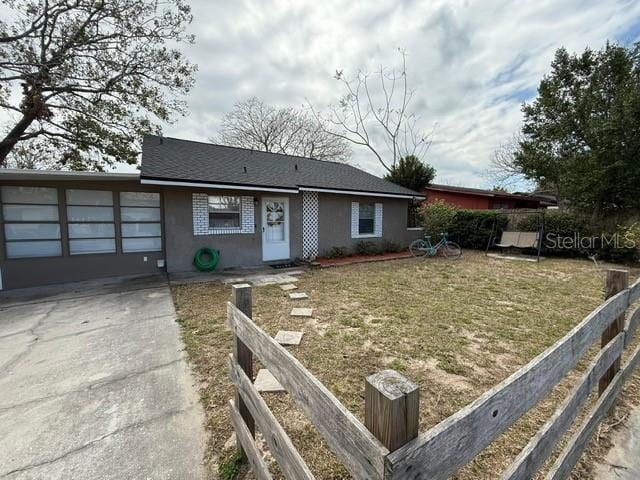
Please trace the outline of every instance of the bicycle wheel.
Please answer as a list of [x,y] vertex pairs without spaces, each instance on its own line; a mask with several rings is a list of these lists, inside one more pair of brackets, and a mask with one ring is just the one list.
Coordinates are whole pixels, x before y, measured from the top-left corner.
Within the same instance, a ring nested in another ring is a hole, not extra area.
[[425,256],[428,250],[427,244],[423,239],[414,240],[410,245],[409,248],[411,255],[415,257],[420,257]]
[[447,241],[445,245],[440,248],[444,257],[449,258],[459,258],[462,254],[462,250],[460,246],[455,242]]

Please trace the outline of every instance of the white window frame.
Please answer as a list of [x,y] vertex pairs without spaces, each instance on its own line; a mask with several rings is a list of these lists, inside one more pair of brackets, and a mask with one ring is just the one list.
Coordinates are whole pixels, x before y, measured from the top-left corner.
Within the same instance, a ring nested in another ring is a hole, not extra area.
[[[67,216],[67,229],[69,256],[84,255],[112,255],[117,254],[117,248],[115,224],[115,209],[112,191],[93,189],[66,189],[65,196]],[[85,224],[99,224],[112,225],[113,237],[107,237],[101,236],[97,237],[71,236],[70,226],[76,224],[80,225]],[[75,207],[88,207],[106,209],[111,208],[111,220],[73,220],[69,218],[69,211]],[[72,191],[105,192],[110,193],[110,204],[83,202],[75,202],[71,203],[69,199]],[[113,249],[98,251],[74,251],[72,246],[74,242],[81,242],[88,240],[113,240]]]
[[[120,246],[123,254],[135,253],[156,252],[161,252],[163,247],[162,234],[162,225],[161,196],[159,192],[142,192],[120,191],[119,196],[120,224]],[[123,210],[132,208],[141,209],[157,210],[158,214],[158,220],[136,220],[134,219],[124,220]],[[139,224],[154,225],[159,225],[159,235],[131,235],[125,234],[125,226],[130,225],[141,225]],[[134,249],[125,246],[126,241],[137,239],[155,239],[159,242],[157,248]],[[136,203],[135,201],[123,200],[124,196],[129,193],[143,193],[152,194],[157,197],[157,203],[147,204],[140,202]]]
[[256,199],[252,196],[240,196],[241,202],[241,228],[209,228],[209,220],[208,193],[194,193],[192,195],[193,223],[193,236],[214,235],[255,234],[255,209]]
[[[382,237],[383,227],[383,203],[374,203],[374,229],[373,233],[360,234],[359,230],[360,210],[360,202],[352,202],[351,219],[351,239],[379,238]],[[372,202],[364,202],[368,204]]]
[[[11,189],[19,188],[45,189],[55,192],[55,202],[44,203],[27,201],[5,201],[8,195],[4,194],[2,199],[3,223],[2,227],[4,232],[5,256],[7,259],[14,260],[28,258],[43,258],[62,257],[61,227],[59,211],[59,194],[57,188],[47,187],[32,187],[20,185],[7,185],[2,187],[3,193]],[[39,225],[41,224],[52,225],[57,226],[57,236],[53,237],[40,238],[7,239],[7,225]],[[56,216],[54,220],[31,219],[23,220],[7,220],[5,214],[5,206],[13,207],[28,206],[41,208],[46,207],[50,208],[55,207]],[[9,245],[14,244],[20,244],[24,245],[36,243],[57,243],[57,253],[53,254],[42,254],[10,255],[9,250]]]
[[[240,233],[242,229],[242,197],[235,195],[207,195],[207,222],[209,231],[214,231],[235,232]],[[230,213],[237,214],[238,222],[238,226],[227,226],[229,227],[211,225],[211,216],[212,212],[215,216],[216,213]],[[211,212],[212,198],[220,199],[225,198],[232,198],[236,200],[238,205],[238,209],[237,212],[232,210],[226,211]]]

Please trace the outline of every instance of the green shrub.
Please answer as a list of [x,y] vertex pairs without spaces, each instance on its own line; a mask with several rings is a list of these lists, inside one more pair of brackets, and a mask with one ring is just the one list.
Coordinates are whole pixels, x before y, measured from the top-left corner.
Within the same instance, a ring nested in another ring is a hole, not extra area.
[[636,252],[640,252],[640,222],[635,222],[630,225],[626,227],[622,227],[625,229],[621,233],[624,243],[629,246],[633,245],[633,248],[635,248]]
[[422,224],[425,235],[429,235],[435,238],[439,238],[440,234],[444,232],[448,232],[455,217],[458,211],[456,207],[448,204],[441,200],[437,200],[431,203],[428,203],[421,207]]
[[[638,249],[633,245],[640,245],[640,225],[636,224],[625,226],[612,227],[603,222],[594,220],[580,213],[553,211],[544,211],[543,254],[549,256],[578,257],[596,256],[599,260],[607,260],[617,262],[628,262],[638,259]],[[539,227],[539,217],[535,215],[530,215],[519,219],[516,226],[519,231],[537,231]]]
[[396,242],[389,240],[383,240],[380,246],[380,249],[385,253],[397,253],[402,251],[406,249],[407,248],[403,246]]
[[450,240],[456,242],[463,248],[478,249],[480,250],[485,249],[490,238],[495,221],[497,232],[505,228],[508,222],[507,216],[496,211],[484,210],[463,210],[457,211],[453,221],[448,230]]
[[639,257],[638,240],[639,240],[640,226],[637,222],[628,226],[618,226],[614,232],[617,238],[615,243],[603,243],[598,250],[598,258],[614,262],[627,263],[637,261]]
[[339,246],[334,246],[328,251],[327,256],[330,258],[339,258],[344,257],[348,255],[348,251],[347,247]]
[[[578,213],[547,210],[544,213],[543,255],[551,256],[580,257],[595,256],[600,260],[619,262],[628,262],[640,259],[640,222],[624,226],[611,227],[611,222],[597,221]],[[507,215],[498,211],[458,209],[440,200],[422,207],[425,234],[431,235],[434,243],[440,239],[440,232],[449,233],[449,239],[459,244],[462,248],[485,249],[495,222],[498,241],[502,231],[508,230],[517,231],[539,231],[540,213],[520,213],[514,216]],[[561,243],[558,239],[566,239],[570,246]]]
[[459,244],[462,248],[485,249],[496,221],[498,230],[504,229],[509,221],[505,215],[495,211],[458,209],[457,207],[447,204],[441,200],[422,206],[423,227],[426,235],[431,235],[433,243],[439,241],[441,233],[445,232],[449,234],[449,239]]
[[361,241],[356,244],[355,250],[357,254],[362,255],[380,255],[384,253],[380,245],[373,241]]
[[[585,256],[592,254],[589,249],[579,248],[572,249],[562,247],[557,240],[560,238],[577,238],[576,235],[583,237],[589,236],[593,233],[585,217],[574,213],[555,211],[545,211],[544,216],[543,247],[543,253],[546,255],[556,255],[568,257]],[[540,216],[537,214],[529,214],[519,218],[513,228],[513,230],[524,231],[538,231],[540,227]]]
[[238,451],[226,460],[220,463],[218,471],[221,479],[226,480],[233,480],[237,477],[240,472],[240,469],[243,462],[243,457]]
[[[570,236],[577,232],[582,232],[582,234],[591,234],[593,229],[586,217],[582,215],[573,213],[556,211],[551,210],[543,213],[544,223],[544,230],[559,235],[566,236]],[[521,231],[537,231],[539,227],[540,216],[537,214],[530,214],[519,219],[516,225],[517,229]]]

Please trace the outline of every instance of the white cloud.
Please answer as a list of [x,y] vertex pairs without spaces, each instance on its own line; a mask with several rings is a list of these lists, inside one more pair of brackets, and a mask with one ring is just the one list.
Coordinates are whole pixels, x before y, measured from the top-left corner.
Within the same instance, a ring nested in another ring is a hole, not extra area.
[[[487,186],[487,180],[483,176],[493,150],[518,129],[521,123],[520,103],[534,96],[541,76],[547,72],[555,50],[562,45],[575,52],[589,46],[596,49],[630,31],[640,16],[640,1],[444,1],[403,1],[355,2],[345,1],[275,2],[255,1],[215,3],[199,0],[192,3],[195,17],[192,29],[198,38],[190,53],[200,67],[197,85],[190,97],[191,115],[166,129],[166,135],[205,140],[214,133],[224,112],[235,102],[254,95],[274,104],[300,106],[308,99],[315,105],[322,106],[335,101],[343,91],[332,77],[337,68],[353,73],[359,68],[375,69],[380,65],[391,66],[398,61],[396,47],[406,48],[410,84],[417,90],[413,105],[426,131],[436,125],[433,145],[426,159],[438,169],[437,181],[470,186]],[[361,167],[378,174],[384,173],[373,156],[364,148],[354,147],[354,159]]]
[[[165,135],[205,141],[216,132],[222,115],[237,101],[256,96],[270,103],[283,106],[303,106],[307,98],[316,106],[324,106],[336,100],[342,93],[339,83],[332,78],[336,69],[343,69],[347,75],[362,67],[374,71],[379,65],[392,66],[398,61],[397,47],[406,48],[410,85],[417,89],[413,105],[426,131],[436,125],[433,145],[426,159],[438,169],[437,181],[470,186],[488,186],[482,175],[495,148],[519,129],[521,122],[520,103],[534,96],[540,79],[548,70],[554,51],[562,45],[573,51],[581,51],[587,46],[598,49],[609,39],[637,40],[640,33],[640,2],[633,0],[446,0],[353,2],[336,0],[234,1],[191,0],[195,20],[190,29],[196,36],[196,44],[187,50],[189,57],[199,65],[197,83],[189,98],[190,115],[165,128]],[[376,174],[384,172],[365,148],[354,147],[354,160],[362,167]]]

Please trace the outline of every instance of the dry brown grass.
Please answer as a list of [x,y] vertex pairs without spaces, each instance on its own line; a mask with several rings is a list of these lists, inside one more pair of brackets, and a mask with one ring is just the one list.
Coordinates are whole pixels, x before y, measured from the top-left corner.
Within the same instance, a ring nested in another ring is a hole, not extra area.
[[[361,420],[364,414],[364,378],[369,374],[385,368],[396,368],[421,386],[421,432],[433,426],[518,369],[562,336],[602,301],[603,274],[591,263],[580,260],[548,259],[539,264],[491,259],[471,251],[458,261],[410,259],[313,271],[300,277],[299,290],[309,294],[310,300],[296,301],[294,305],[314,307],[314,319],[295,319],[289,316],[293,303],[277,285],[254,288],[254,321],[272,336],[280,329],[305,331],[302,345],[290,351],[339,398]],[[231,349],[231,335],[226,326],[225,302],[230,299],[230,287],[216,283],[176,286],[173,290],[187,348],[199,378],[211,436],[207,460],[215,476],[218,464],[233,453],[223,446],[232,433],[226,405],[233,392],[227,373],[226,358]],[[497,478],[566,395],[587,361],[583,363],[547,397],[457,475],[460,479]],[[349,477],[312,427],[284,394],[268,395],[267,400],[318,479]],[[607,450],[606,423],[575,473],[576,478],[590,478],[590,465]],[[636,375],[626,388],[612,425],[640,400],[640,381]]]

